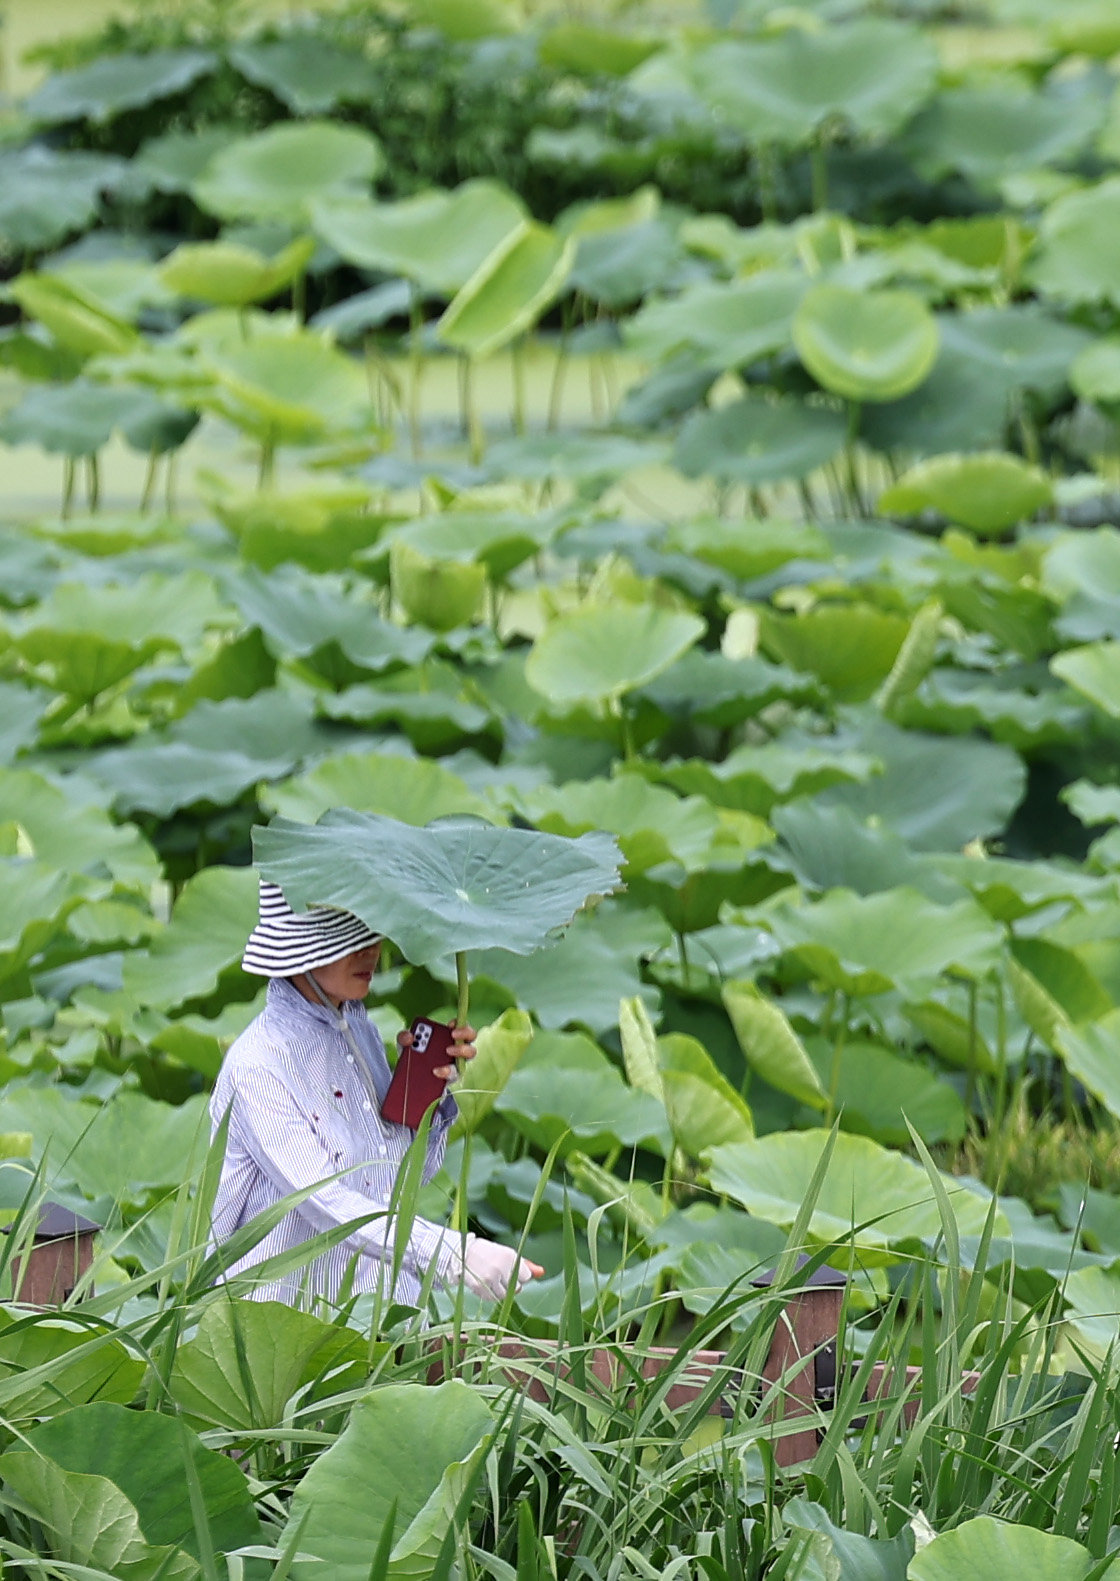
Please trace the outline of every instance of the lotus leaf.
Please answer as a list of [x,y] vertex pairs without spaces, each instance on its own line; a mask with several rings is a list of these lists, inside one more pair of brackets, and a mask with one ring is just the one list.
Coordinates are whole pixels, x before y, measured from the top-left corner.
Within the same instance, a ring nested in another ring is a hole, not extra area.
[[816,1108],[824,1108],[827,1101],[826,1092],[807,1049],[781,1008],[763,995],[752,982],[728,982],[722,989],[723,1002],[746,1060],[772,1087]]
[[163,410],[162,403],[145,390],[108,387],[77,379],[68,385],[50,385],[31,390],[0,422],[0,438],[10,444],[36,444],[51,452],[73,457],[91,456],[103,448],[114,434]]
[[804,1045],[845,1131],[869,1136],[885,1145],[905,1148],[910,1145],[910,1125],[930,1144],[961,1141],[968,1127],[968,1112],[954,1088],[917,1062],[901,1058],[878,1043],[859,1038],[847,1038],[839,1050],[822,1037],[807,1037]]
[[1052,481],[1042,470],[1006,453],[993,452],[971,455],[943,455],[918,463],[881,494],[877,507],[883,514],[916,514],[930,508],[982,535],[999,535],[1018,522],[1030,517],[1054,501]]
[[134,165],[147,182],[159,192],[187,192],[215,155],[243,137],[241,130],[234,125],[211,124],[188,130],[170,132],[144,142],[135,156]]
[[7,1453],[3,1472],[10,1486],[44,1530],[52,1558],[72,1567],[92,1568],[99,1574],[132,1575],[158,1574],[170,1581],[193,1581],[199,1572],[197,1563],[183,1551],[150,1545],[144,1540],[136,1508],[107,1477],[64,1471],[52,1462],[23,1451]]
[[148,105],[184,91],[217,68],[217,57],[207,49],[181,49],[108,55],[73,70],[53,73],[26,101],[26,109],[33,119],[48,125],[86,118],[106,124],[123,111]]
[[799,357],[811,375],[826,389],[855,402],[896,400],[918,387],[930,373],[938,356],[939,338],[936,320],[918,296],[902,291],[862,291],[839,285],[817,284],[806,293],[792,320],[792,338]]
[[369,103],[375,96],[377,80],[374,64],[359,51],[344,48],[310,29],[271,39],[257,38],[235,44],[229,51],[230,62],[247,80],[272,92],[297,118],[328,114],[341,103]]
[[533,1025],[525,1013],[518,1010],[507,1010],[479,1032],[476,1042],[478,1053],[455,1087],[455,1094],[460,1113],[454,1129],[474,1136],[491,1110],[520,1062],[534,1035]]
[[[93,1402],[32,1428],[22,1440],[20,1455],[41,1456],[64,1471],[82,1476],[99,1475],[117,1486],[137,1511],[144,1537],[149,1543],[179,1546],[197,1558],[199,1540],[189,1484],[193,1483],[201,1498],[214,1549],[225,1552],[259,1540],[260,1528],[244,1474],[226,1455],[203,1447],[195,1435],[174,1417],[154,1411],[134,1411],[110,1402]],[[193,1466],[193,1476],[184,1477],[184,1460]]]
[[472,510],[445,511],[431,516],[421,516],[386,531],[377,549],[360,558],[368,566],[392,545],[400,543],[434,560],[466,562],[476,561],[485,566],[489,576],[496,581],[504,579],[521,564],[544,550],[554,540],[564,518],[548,511],[532,517],[518,512]]
[[420,753],[436,755],[449,752],[481,736],[501,740],[500,728],[490,712],[458,694],[458,688],[450,691],[437,687],[425,691],[423,677],[417,678],[413,672],[404,672],[400,683],[383,686],[356,685],[336,695],[325,695],[320,702],[320,713],[325,718],[359,722],[365,727],[391,726],[402,733]]
[[[810,1234],[817,1242],[834,1245],[833,1262],[843,1256],[842,1248],[852,1244],[863,1260],[904,1241],[937,1239],[942,1229],[936,1196],[925,1170],[900,1154],[890,1152],[868,1138],[839,1133],[810,1218]],[[711,1188],[733,1199],[753,1214],[785,1227],[793,1224],[804,1204],[812,1176],[831,1135],[823,1130],[778,1134],[713,1149],[708,1163]],[[987,1197],[944,1175],[941,1184],[947,1195],[960,1233],[980,1233],[990,1209]],[[1007,1222],[1001,1211],[996,1214],[997,1232],[1007,1232]]]
[[1078,819],[1087,826],[1107,822],[1120,822],[1120,788],[1113,786],[1100,786],[1086,780],[1077,780],[1066,786],[1061,794],[1061,798],[1070,808]]
[[5,1120],[33,1133],[33,1159],[47,1157],[46,1178],[53,1187],[71,1183],[89,1197],[106,1198],[118,1203],[142,1199],[149,1190],[176,1188],[199,1164],[209,1138],[206,1097],[200,1093],[179,1106],[161,1105],[153,1116],[152,1101],[139,1091],[117,1091],[109,1103],[97,1105],[66,1097],[58,1086],[5,1092]]
[[90,225],[97,217],[100,195],[120,183],[129,168],[121,159],[84,152],[57,151],[33,142],[24,148],[0,151],[0,235],[13,247],[22,251],[39,251],[56,245],[69,235]]
[[760,644],[766,653],[798,670],[814,674],[838,701],[858,701],[870,697],[889,675],[909,630],[909,622],[902,617],[864,605],[820,606],[799,615],[783,615],[768,609],[763,611],[759,628]]
[[597,1035],[605,1035],[617,1024],[619,999],[641,995],[646,1003],[656,1007],[657,992],[641,980],[641,959],[669,949],[671,934],[662,917],[653,911],[622,912],[605,905],[593,915],[577,917],[562,939],[538,954],[522,960],[503,951],[481,951],[472,958],[476,978],[485,977],[502,989],[509,1000],[532,1013],[539,1025],[550,1028],[584,1025]]
[[1084,642],[1103,637],[1120,637],[1120,534],[1115,527],[1105,526],[1090,532],[1073,532],[1060,535],[1045,551],[1039,571],[1039,586],[1046,595],[1063,606],[1055,624],[1062,635],[1075,641]]
[[1061,688],[1045,689],[1037,695],[987,684],[984,677],[943,667],[938,669],[903,705],[897,716],[906,724],[940,733],[965,735],[978,731],[1023,753],[1045,746],[1071,746],[1083,738],[1086,725],[1085,709],[1073,705]]
[[845,422],[838,412],[797,402],[748,398],[690,417],[680,432],[674,451],[674,464],[687,477],[710,475],[724,482],[756,486],[784,480],[803,478],[831,461],[845,444]]
[[666,546],[723,569],[739,580],[748,581],[765,576],[793,561],[805,559],[825,562],[831,559],[831,547],[825,534],[813,524],[769,519],[753,520],[733,524],[719,519],[701,518],[682,523],[670,530]]
[[753,142],[802,146],[834,122],[860,137],[883,138],[897,131],[934,91],[938,58],[931,44],[912,28],[888,20],[860,19],[840,27],[809,30],[791,28],[770,39],[753,42],[720,42],[698,49],[688,64],[694,91]]
[[738,282],[692,285],[675,298],[645,302],[623,327],[624,342],[637,354],[657,363],[684,352],[693,354],[702,365],[717,372],[746,365],[785,349],[790,343],[790,328],[795,310],[807,290],[804,277],[791,271],[764,271]]
[[897,831],[914,850],[959,851],[973,840],[1001,832],[1025,793],[1025,768],[1018,756],[1007,748],[972,738],[948,738],[897,729],[881,717],[854,711],[848,715],[851,731],[841,733],[837,749],[859,750],[881,761],[882,772],[859,783],[840,784],[822,793],[824,805],[845,805],[860,819],[874,818]]
[[552,621],[534,644],[526,662],[525,675],[531,687],[553,703],[607,702],[655,678],[691,648],[704,631],[704,621],[689,613],[635,604],[617,604],[606,607],[585,606]]
[[0,822],[15,821],[24,832],[30,854],[68,873],[86,873],[98,877],[106,873],[123,882],[147,888],[161,876],[155,854],[136,828],[115,826],[89,795],[92,788],[71,777],[58,784],[31,770],[0,770]]
[[97,1399],[128,1404],[134,1397],[143,1375],[143,1364],[108,1328],[94,1323],[78,1328],[66,1317],[56,1316],[30,1326],[12,1321],[7,1311],[0,1335],[0,1389],[7,1419],[23,1421],[49,1417]]
[[[337,1581],[368,1581],[371,1557],[392,1514],[394,1541],[388,1575],[398,1581],[429,1576],[458,1501],[477,1469],[495,1423],[482,1397],[464,1383],[453,1380],[432,1388],[417,1384],[389,1384],[368,1392],[356,1402],[341,1436],[317,1458],[296,1489],[292,1499],[289,1535],[298,1532],[298,1557],[291,1570],[294,1581],[308,1581],[326,1568]],[[352,1495],[356,1485],[365,1489],[361,1500]]]
[[516,32],[520,21],[518,12],[511,0],[408,0],[408,10],[418,24],[436,28],[449,39],[459,41],[481,40]]
[[438,334],[446,344],[476,359],[488,356],[531,327],[562,290],[572,269],[576,251],[574,242],[562,238],[545,225],[527,222],[502,241],[459,289],[435,327]]
[[320,1392],[329,1377],[331,1393],[364,1381],[366,1349],[360,1334],[277,1302],[218,1302],[206,1306],[194,1337],[178,1347],[169,1386],[172,1396],[188,1420],[198,1425],[250,1430],[281,1426],[292,1398],[318,1383]]
[[379,616],[373,591],[367,588],[355,588],[332,576],[312,577],[292,568],[266,576],[250,570],[231,585],[231,594],[247,621],[259,627],[277,658],[307,658],[336,643],[351,662],[368,671],[378,672],[399,664],[419,664],[430,651],[435,638],[428,632],[392,624]]
[[303,224],[311,201],[332,193],[344,194],[367,187],[384,165],[380,145],[369,133],[358,128],[325,121],[304,121],[278,124],[218,151],[193,184],[192,193],[203,208],[223,219],[238,221],[247,217]]
[[674,1142],[662,1102],[627,1085],[616,1069],[601,1054],[594,1065],[523,1065],[511,1075],[495,1107],[535,1144],[548,1149],[563,1137],[562,1155],[576,1147],[593,1157],[607,1154],[617,1147],[647,1147],[668,1157]]
[[671,1033],[658,1040],[657,1047],[664,1102],[676,1144],[691,1158],[704,1158],[711,1147],[750,1139],[755,1131],[749,1105],[719,1070],[709,1053],[697,1039],[681,1033]]
[[1050,401],[1060,397],[1069,381],[1071,371],[1095,344],[1088,332],[1071,323],[1060,321],[1036,304],[1019,304],[1001,308],[978,308],[965,313],[946,313],[938,315],[942,349],[958,352],[983,379],[1004,386],[1008,394],[1024,389],[1034,390]]
[[0,855],[0,867],[4,888],[4,904],[0,926],[0,993],[8,994],[3,985],[24,967],[53,938],[61,932],[67,916],[83,897],[83,884],[55,868],[20,855]]
[[[570,835],[596,829],[605,829],[617,835],[628,873],[640,872],[659,862],[674,860],[687,866],[702,865],[711,848],[720,826],[716,810],[699,797],[682,798],[633,774],[619,774],[612,780],[592,779],[556,787],[543,787],[519,798],[519,809],[538,827],[554,833]],[[3,803],[0,779],[0,809]]]
[[1095,706],[1111,717],[1120,718],[1120,642],[1106,641],[1073,648],[1059,654],[1051,661],[1051,671]]
[[49,701],[49,694],[10,682],[2,682],[0,686],[0,765],[8,764],[25,748],[33,744],[37,738],[39,725]]
[[618,434],[569,432],[536,434],[495,441],[487,449],[487,465],[496,477],[544,481],[550,479],[589,480],[612,479],[635,468],[648,466],[664,459],[664,448],[655,441]]
[[249,933],[257,921],[257,883],[250,869],[213,866],[204,869],[186,882],[178,898],[169,924],[152,939],[148,952],[133,952],[124,959],[123,982],[125,990],[143,1005],[166,1009],[213,994],[223,972],[239,960]]
[[366,339],[370,331],[384,326],[389,320],[408,316],[413,303],[414,289],[406,279],[392,280],[350,296],[319,311],[309,321],[309,328],[330,334],[335,340],[344,344]]
[[914,1581],[1003,1581],[1029,1574],[1033,1581],[1082,1581],[1098,1567],[1089,1552],[1076,1541],[1034,1528],[983,1515],[966,1521],[954,1529],[938,1535],[912,1558],[906,1575]]
[[482,612],[488,579],[486,566],[481,563],[448,561],[440,557],[430,556],[415,548],[406,540],[398,538],[391,542],[389,555],[390,579],[394,599],[410,622],[423,625],[436,632],[449,632],[478,618]]
[[921,1005],[906,1005],[904,1013],[908,1021],[916,1028],[924,1042],[945,1062],[960,1069],[992,1076],[998,1072],[999,1064],[993,1051],[994,1038],[989,1039],[988,1032],[999,1033],[999,1028],[982,1026],[980,1015],[960,1014],[939,998],[934,998]]
[[1073,163],[1099,131],[1103,118],[1103,105],[1088,94],[1075,98],[1055,93],[1033,92],[997,83],[982,87],[965,86],[945,89],[926,107],[903,137],[904,148],[924,175],[935,180],[957,171],[983,188],[1026,169]]
[[616,311],[634,304],[653,292],[672,288],[689,274],[675,224],[659,215],[640,222],[576,233],[578,244],[574,251],[571,272],[571,286],[597,304]]
[[1059,1020],[1054,1024],[1051,1042],[1072,1076],[1100,1101],[1111,1114],[1120,1116],[1120,1079],[1116,1069],[1115,1042],[1120,1023],[1120,1010],[1111,1009],[1098,1020],[1075,1026]]
[[719,806],[742,810],[765,818],[775,803],[813,794],[833,785],[866,781],[879,769],[874,757],[855,751],[838,750],[807,740],[799,741],[791,735],[782,742],[737,747],[721,762],[710,762],[697,758],[689,760],[670,760],[663,766],[650,766],[647,771],[682,791],[702,795]]
[[204,398],[206,404],[243,429],[271,443],[307,443],[336,436],[342,430],[372,428],[369,388],[359,365],[315,335],[309,332],[298,334],[263,334],[240,346],[226,345],[209,353],[204,360],[216,383]]
[[1036,288],[1060,301],[1079,303],[1103,302],[1120,306],[1120,287],[1107,262],[1120,246],[1120,178],[1113,178],[1058,198],[1042,215],[1036,251],[1028,267],[1030,279]]
[[961,886],[943,874],[927,857],[915,855],[895,831],[874,821],[861,821],[846,806],[824,806],[806,797],[772,809],[769,818],[791,857],[793,873],[803,885],[820,890],[844,888],[865,896],[903,886],[920,891],[933,900],[946,903],[961,897]]
[[493,818],[493,805],[472,793],[462,779],[437,762],[405,757],[399,754],[353,753],[330,758],[301,774],[261,790],[261,805],[290,819],[313,823],[330,808],[342,806],[385,815],[419,828],[435,819],[457,814]]
[[668,716],[727,728],[759,715],[774,701],[807,702],[817,697],[815,683],[793,671],[754,656],[739,658],[694,648],[654,681],[642,688],[639,694]]
[[1032,1031],[1046,1044],[1054,1048],[1062,1032],[1103,1017],[1114,1007],[1112,1000],[1079,952],[1043,937],[1012,939],[1008,973],[1019,1010]]
[[916,390],[898,400],[872,405],[861,414],[860,436],[864,443],[880,452],[901,454],[907,458],[953,451],[997,448],[1005,442],[1009,420],[1009,397],[999,378],[980,375],[974,358],[952,345],[943,345],[931,374]]
[[1075,393],[1084,399],[1106,405],[1120,404],[1120,337],[1103,337],[1088,345],[1077,357],[1070,372],[1070,381]]
[[314,232],[344,258],[358,266],[413,278],[426,290],[449,296],[468,283],[497,251],[522,232],[527,218],[522,204],[502,185],[485,181],[471,181],[449,192],[432,191],[394,203],[374,203],[367,200],[334,196],[312,204],[311,215]]
[[217,517],[238,539],[243,560],[268,571],[281,564],[295,562],[315,571],[344,570],[352,564],[355,554],[365,549],[381,534],[386,519],[369,509],[370,489],[360,482],[327,482],[315,479],[302,489],[293,484],[282,491],[267,488],[248,493],[234,493],[222,486],[214,488],[215,479],[200,476],[200,488]]
[[29,317],[36,319],[46,327],[60,346],[81,356],[89,356],[101,353],[125,353],[136,343],[137,335],[125,318],[110,309],[87,290],[83,290],[73,279],[25,273],[16,278],[8,288],[12,297]]
[[624,76],[661,47],[653,39],[604,27],[575,22],[553,24],[542,36],[539,44],[541,59],[547,63],[580,74],[605,73],[612,76]]
[[180,245],[160,264],[159,275],[164,285],[180,295],[220,306],[240,307],[272,297],[289,285],[304,271],[314,250],[314,240],[308,237],[294,240],[271,258],[247,246],[226,241]]
[[597,832],[572,840],[533,831],[495,827],[470,818],[445,818],[420,830],[388,818],[339,809],[330,811],[313,827],[278,818],[268,827],[254,829],[254,858],[263,876],[280,884],[294,909],[328,903],[355,912],[374,929],[387,935],[413,964],[424,965],[455,951],[492,948],[528,955],[548,941],[593,894],[605,894],[618,885],[618,850],[613,840]]

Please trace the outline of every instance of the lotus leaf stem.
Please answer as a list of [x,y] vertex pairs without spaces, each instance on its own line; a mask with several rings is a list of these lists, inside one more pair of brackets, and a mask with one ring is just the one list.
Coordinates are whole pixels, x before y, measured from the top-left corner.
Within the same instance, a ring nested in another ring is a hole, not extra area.
[[455,954],[457,985],[457,998],[456,1021],[458,1025],[467,1025],[469,1010],[469,981],[468,977],[465,952],[461,951]]

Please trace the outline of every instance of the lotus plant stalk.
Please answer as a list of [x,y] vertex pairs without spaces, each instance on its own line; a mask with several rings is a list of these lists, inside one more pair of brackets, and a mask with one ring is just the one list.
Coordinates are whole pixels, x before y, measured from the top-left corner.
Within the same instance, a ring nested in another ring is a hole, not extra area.
[[460,951],[455,954],[457,985],[457,998],[456,1023],[461,1026],[467,1024],[469,1009],[469,981],[468,977],[465,952]]

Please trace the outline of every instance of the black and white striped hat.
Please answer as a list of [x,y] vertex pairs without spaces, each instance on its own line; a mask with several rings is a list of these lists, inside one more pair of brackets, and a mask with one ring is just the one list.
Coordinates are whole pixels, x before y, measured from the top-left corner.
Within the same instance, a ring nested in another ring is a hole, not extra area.
[[380,941],[382,935],[371,931],[363,921],[349,911],[316,904],[303,913],[293,912],[279,885],[262,879],[259,885],[259,921],[248,938],[241,965],[246,972],[267,977],[287,977],[323,967]]

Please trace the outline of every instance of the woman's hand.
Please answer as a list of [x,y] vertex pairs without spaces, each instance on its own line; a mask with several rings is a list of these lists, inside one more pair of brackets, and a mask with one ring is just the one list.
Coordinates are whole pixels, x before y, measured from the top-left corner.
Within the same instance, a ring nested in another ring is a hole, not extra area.
[[[456,1061],[473,1059],[477,1052],[475,1045],[476,1032],[474,1028],[468,1025],[459,1026],[452,1022],[452,1036],[455,1046],[454,1056]],[[456,1063],[433,1068],[433,1073],[448,1083],[454,1082],[460,1076],[460,1068]],[[398,1033],[396,1040],[399,1051],[402,1053],[413,1044],[412,1032],[406,1028]]]

